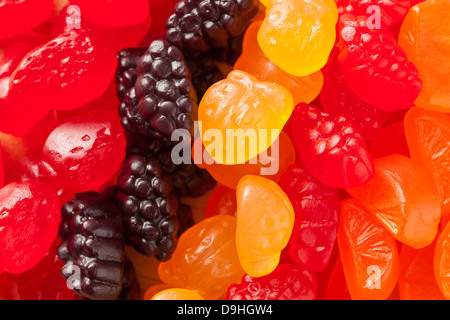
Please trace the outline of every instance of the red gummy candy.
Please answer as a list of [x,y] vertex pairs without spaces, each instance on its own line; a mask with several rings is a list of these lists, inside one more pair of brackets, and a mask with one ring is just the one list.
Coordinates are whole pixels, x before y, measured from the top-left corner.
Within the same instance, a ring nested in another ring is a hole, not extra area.
[[403,121],[399,121],[390,124],[382,128],[380,135],[373,141],[372,141],[369,149],[370,153],[374,159],[394,154],[400,154],[409,157],[410,155],[405,134]]
[[57,255],[57,247],[61,239],[56,239],[50,249],[41,261],[33,268],[23,273],[15,275],[4,272],[0,277],[0,281],[2,288],[0,293],[5,299],[12,300],[73,300],[75,296],[75,292],[68,288],[66,280],[61,276],[61,269],[64,265]]
[[317,282],[316,276],[313,272],[303,269],[298,266],[291,264],[279,264],[276,269],[269,274],[261,277],[253,277],[249,275],[245,275],[242,279],[241,284],[234,284],[229,287],[226,298],[228,300],[313,300],[316,298]]
[[4,183],[4,173],[5,175],[4,169],[2,153],[1,148],[0,149],[0,188],[3,187]]
[[296,216],[293,231],[289,241],[289,256],[296,263],[307,270],[321,271],[325,270],[329,263],[336,240],[339,219],[340,201],[336,190],[324,185],[312,176],[303,164],[297,164],[290,167],[280,180],[280,186],[289,198],[293,206]]
[[79,6],[81,15],[93,22],[100,25],[111,27],[125,26],[138,24],[144,21],[149,16],[149,5],[148,0],[94,0],[96,1],[88,0],[70,0],[70,4]]
[[[345,14],[352,14],[356,16],[374,14],[374,20],[371,22],[374,23],[374,27],[384,28],[388,28],[403,21],[404,18],[411,6],[411,0],[335,0],[338,7],[338,11],[340,15]],[[379,11],[379,17],[375,16]],[[377,21],[381,24],[376,25]],[[375,20],[375,19],[379,19],[379,21]]]
[[343,73],[337,60],[337,48],[331,52],[328,62],[322,70],[324,78],[324,83],[320,95],[320,101],[324,111],[332,115],[343,115],[352,122],[366,141],[374,140],[380,133],[382,128],[383,122],[381,111],[374,106],[363,101],[349,89],[344,80]]
[[[144,21],[136,25],[117,27],[108,27],[96,24],[86,19],[84,15],[80,15],[78,20],[72,21],[79,24],[80,29],[89,33],[89,35],[95,38],[109,48],[114,52],[118,52],[123,49],[133,47],[137,47],[149,31],[152,24],[152,16],[149,15]],[[67,6],[61,10],[61,11],[53,25],[51,31],[51,35],[56,36],[62,33],[67,32],[75,27],[79,27],[76,25],[71,25],[74,12],[72,6]]]
[[179,2],[179,0],[167,0],[163,1],[159,0],[148,0],[151,11],[150,12],[151,17],[153,22],[152,27],[139,47],[147,47],[155,40],[165,39],[166,30],[165,28],[167,19],[174,13],[175,4]]
[[51,13],[53,8],[53,0],[2,0],[0,3],[0,39],[5,39],[20,34],[37,26],[45,21]]
[[87,112],[76,116],[56,128],[49,136],[43,148],[41,159],[44,172],[48,179],[56,186],[75,193],[96,189],[110,180],[120,167],[125,156],[125,150],[126,140],[117,113],[102,110]]
[[339,55],[338,59],[344,75],[345,82],[352,91],[365,102],[385,111],[392,111],[410,108],[421,91],[422,83],[418,75],[418,71],[414,64],[408,60],[405,51],[398,45],[394,36],[387,30],[370,29],[367,25],[367,16],[356,17],[350,14],[346,14],[340,17],[339,48]]
[[12,101],[22,110],[28,106],[39,106],[39,109],[75,109],[101,96],[107,89],[115,72],[117,62],[115,53],[96,41],[88,33],[80,31],[71,31],[60,35],[52,40],[34,49],[26,55],[12,75],[9,94]]
[[352,123],[342,116],[332,116],[322,111],[316,107],[301,103],[295,109],[292,116],[291,130],[292,139],[301,160],[306,166],[313,176],[325,185],[337,188],[343,188],[350,185],[356,186],[364,184],[373,176],[374,170],[373,162],[370,155],[364,140]]
[[352,300],[350,293],[347,286],[345,275],[342,263],[339,257],[334,265],[329,279],[327,284],[325,296],[324,300]]
[[16,274],[24,272],[35,266],[47,253],[56,237],[60,219],[59,206],[59,200],[55,189],[49,184],[30,180],[25,182],[19,183],[13,182],[0,189],[0,272],[5,271]]
[[236,190],[227,187],[223,185],[218,185],[209,199],[205,210],[204,219],[223,214],[227,215],[236,216],[237,206],[236,194]]

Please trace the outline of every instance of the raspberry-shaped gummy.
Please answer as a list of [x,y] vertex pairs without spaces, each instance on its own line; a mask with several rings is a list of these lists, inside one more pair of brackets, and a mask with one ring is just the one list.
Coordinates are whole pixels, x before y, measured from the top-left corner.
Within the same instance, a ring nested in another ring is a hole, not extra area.
[[317,286],[317,280],[315,275],[312,271],[305,270],[293,264],[280,264],[274,271],[267,275],[260,277],[253,277],[249,275],[245,275],[240,284],[234,284],[228,288],[226,300],[314,300],[316,296]]
[[56,190],[49,184],[30,180],[19,183],[14,182],[7,185],[0,189],[0,272],[5,271],[16,274],[24,272],[35,266],[47,253],[56,237],[59,220],[59,200]]
[[165,173],[163,168],[159,162],[149,154],[145,156],[130,155],[124,161],[118,177],[117,184],[118,189],[115,196],[123,214],[126,242],[131,245],[139,252],[145,255],[154,256],[161,261],[168,260],[176,247],[179,224],[177,214],[179,207],[179,200],[173,189],[173,184],[170,176]]
[[92,191],[78,194],[69,202],[64,205],[61,210],[61,221],[58,234],[62,241],[58,248],[58,256],[65,264],[62,269],[63,276],[70,281],[74,291],[79,295],[92,300],[108,300],[117,299],[122,289],[123,281],[124,257],[124,239],[122,215],[112,199],[107,196]]
[[336,188],[342,188],[348,186],[359,186],[369,181],[373,175],[374,171],[374,166],[366,144],[364,140],[352,123],[343,116],[332,116],[316,107],[301,103],[295,109],[292,117],[291,130],[292,139],[300,158],[314,177],[324,184]]
[[367,16],[356,17],[350,14],[346,14],[340,17],[339,50],[338,60],[344,74],[345,82],[352,91],[365,102],[385,111],[394,111],[411,107],[421,91],[422,83],[418,75],[418,71],[414,64],[408,60],[405,51],[398,45],[394,36],[387,30],[370,29],[367,24]]
[[211,48],[217,47],[226,43],[229,38],[242,34],[258,11],[259,5],[259,0],[230,0],[226,1],[218,0],[184,0],[175,5],[175,13],[168,18],[166,25],[166,40],[175,45],[186,55],[197,55]]
[[141,58],[137,67],[137,78],[135,86],[135,97],[138,101],[137,105],[131,104],[126,110],[122,110],[121,115],[125,114],[127,121],[134,124],[134,130],[145,136],[155,137],[155,133],[170,137],[175,129],[185,129],[189,131],[193,131],[193,118],[197,111],[197,99],[196,94],[191,82],[191,76],[183,55],[179,49],[165,41],[155,40],[150,46],[146,52]]

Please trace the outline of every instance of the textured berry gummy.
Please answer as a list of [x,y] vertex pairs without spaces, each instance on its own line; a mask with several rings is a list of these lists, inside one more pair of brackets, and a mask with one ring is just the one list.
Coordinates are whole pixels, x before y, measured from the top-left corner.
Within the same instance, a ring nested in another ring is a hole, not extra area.
[[178,238],[179,221],[177,215],[179,207],[179,200],[173,188],[171,177],[165,173],[160,163],[149,154],[147,156],[131,155],[126,158],[119,173],[115,197],[123,214],[123,219],[127,244],[131,245],[139,252],[148,256],[154,256],[161,261],[168,260],[175,248]]
[[70,281],[74,291],[79,295],[92,300],[106,300],[117,299],[122,289],[124,264],[124,236],[122,215],[112,199],[104,195],[92,191],[75,195],[73,200],[65,204],[61,210],[62,220],[59,227],[58,236],[63,240],[58,248],[58,257],[66,263],[62,268],[62,273],[65,278]]
[[25,56],[12,75],[10,94],[11,100],[22,110],[26,110],[32,106],[36,106],[40,109],[48,110],[53,109],[75,109],[101,96],[107,89],[113,77],[116,65],[116,60],[114,52],[104,46],[84,31],[73,30],[62,34],[50,41],[32,50]]
[[35,266],[47,253],[56,237],[59,223],[59,200],[55,189],[49,184],[30,180],[21,183],[13,182],[0,189],[0,272],[5,271],[16,274],[24,272]]
[[191,76],[183,55],[180,50],[165,41],[155,40],[150,46],[139,62],[137,68],[137,79],[135,85],[135,90],[127,94],[125,105],[120,107],[120,114],[127,127],[133,131],[148,137],[170,136],[175,129],[185,129],[189,131],[193,130],[193,118],[197,111],[196,94],[191,82]]
[[243,33],[250,23],[251,19],[258,13],[259,0],[231,0],[227,1],[215,0],[183,0],[176,4],[175,9],[175,13],[168,18],[166,25],[166,40],[175,45],[187,56],[194,56],[206,51],[211,48],[218,47],[225,44],[229,38],[237,36]]
[[113,112],[96,110],[83,113],[73,117],[53,130],[49,136],[43,148],[41,157],[43,170],[47,177],[54,185],[76,193],[93,190],[108,182],[119,169],[125,156],[125,150],[126,140],[118,118]]

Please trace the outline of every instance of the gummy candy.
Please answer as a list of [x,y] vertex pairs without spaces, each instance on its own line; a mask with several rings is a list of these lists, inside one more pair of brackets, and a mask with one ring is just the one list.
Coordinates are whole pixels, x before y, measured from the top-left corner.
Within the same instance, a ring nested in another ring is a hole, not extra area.
[[42,167],[47,178],[56,186],[75,193],[93,190],[106,183],[119,169],[125,156],[125,137],[117,115],[112,112],[102,111],[92,111],[77,115],[54,129],[48,137],[42,151]]
[[94,1],[86,0],[70,0],[70,4],[78,6],[80,10],[80,14],[95,23],[101,25],[109,27],[118,27],[138,24],[144,21],[150,13],[148,0],[128,0],[124,1],[118,0],[98,0]]
[[417,107],[412,107],[404,117],[404,126],[406,138],[412,159],[426,167],[430,175],[434,177],[442,203],[442,215],[450,214],[450,174],[448,170],[448,166],[450,159],[450,150],[448,146],[450,139],[450,116],[446,114],[431,111]]
[[345,189],[348,193],[376,217],[381,223],[398,241],[417,249],[422,248],[430,244],[436,236],[439,222],[441,217],[441,204],[437,188],[433,179],[422,166],[409,158],[398,154],[394,154],[374,160],[375,168],[374,178],[362,186]]
[[4,271],[11,273],[18,274],[26,271],[37,265],[40,260],[46,255],[56,237],[60,218],[59,211],[59,200],[55,189],[50,184],[42,182],[37,182],[32,180],[19,183],[14,182],[7,185],[0,189],[0,206],[2,214],[0,220],[1,227],[0,232],[0,273]]
[[387,30],[372,29],[367,26],[367,16],[360,16],[356,17],[350,14],[345,14],[340,17],[339,30],[339,55],[338,60],[344,74],[345,83],[363,101],[385,111],[394,111],[411,107],[418,96],[422,87],[422,83],[415,65],[407,59],[406,53],[401,48],[392,34]]
[[343,267],[342,262],[340,258],[338,258],[334,265],[327,284],[326,289],[324,300],[352,300],[351,296],[348,290],[347,284]]
[[398,43],[406,53],[408,57],[416,66],[419,72],[423,85],[419,95],[415,101],[416,105],[427,109],[444,112],[450,112],[449,104],[450,98],[450,79],[446,76],[450,71],[450,46],[448,40],[450,36],[450,26],[447,21],[450,8],[450,1],[446,0],[428,0],[420,3],[410,9],[403,22],[400,31]]
[[[235,70],[229,74],[227,78],[211,86],[205,94],[199,106],[198,117],[204,133],[210,130],[218,131],[225,140],[221,145],[209,143],[203,134],[202,136],[203,144],[213,159],[220,164],[242,164],[268,149],[278,137],[279,133],[292,113],[293,107],[293,99],[291,93],[282,86],[267,82],[261,82],[251,75],[243,71]],[[243,134],[247,134],[248,130],[256,134],[258,140],[257,145],[250,144],[253,148],[246,147],[246,139],[238,139],[236,144],[234,136],[238,134],[238,130],[243,130]],[[267,135],[265,140],[260,135],[264,129]],[[232,137],[227,139],[227,130],[232,132]],[[227,153],[226,149],[234,150],[233,154]],[[215,152],[210,152],[212,147]],[[276,135],[272,131],[277,131]]]
[[258,32],[257,40],[264,54],[279,67],[288,73],[297,76],[306,76],[316,72],[324,66],[326,62],[331,50],[335,43],[336,33],[335,25],[338,19],[338,13],[336,5],[333,0],[321,0],[313,2],[302,0],[274,0],[267,6],[266,15]]
[[258,277],[266,275],[273,271],[277,267],[280,257],[280,253],[286,246],[293,230],[295,213],[290,200],[280,187],[275,182],[259,176],[248,175],[241,178],[236,189],[237,209],[236,246],[240,263],[247,274],[253,277]]
[[399,257],[396,243],[394,239],[378,220],[373,216],[357,202],[353,199],[345,200],[341,203],[341,211],[338,235],[338,242],[340,255],[349,291],[353,300],[383,300],[387,299],[393,290],[397,282],[399,274]]
[[82,31],[73,30],[62,34],[50,41],[32,50],[25,56],[12,75],[11,80],[10,99],[22,110],[29,110],[30,106],[36,106],[38,110],[30,110],[36,113],[40,109],[48,110],[53,109],[72,109],[80,107],[96,98],[100,97],[107,89],[113,76],[116,65],[115,53],[94,40],[89,34]]
[[434,272],[437,283],[443,296],[448,300],[450,299],[450,283],[449,279],[450,269],[450,262],[449,264],[450,254],[449,246],[450,238],[450,223],[447,223],[445,227],[442,231],[438,239],[437,239],[433,262],[434,266]]
[[257,41],[257,33],[263,21],[256,21],[249,26],[245,34],[243,41],[243,51],[239,58],[234,65],[234,70],[239,70],[244,71],[256,77],[261,81],[277,83],[290,91],[293,96],[294,104],[302,102],[308,103],[314,100],[319,94],[323,84],[323,76],[321,71],[319,70],[309,75],[302,77],[294,76],[284,71],[267,58],[261,49]]
[[379,158],[390,155],[395,154],[400,154],[405,156],[410,157],[410,153],[406,139],[403,121],[398,121],[387,125],[383,127],[379,135],[376,139],[371,142],[369,149],[372,158]]
[[[276,141],[267,149],[267,153],[262,155],[258,155],[256,159],[251,159],[245,163],[241,164],[226,165],[214,162],[214,160],[205,149],[200,139],[197,139],[194,143],[192,154],[195,162],[197,152],[201,151],[203,159],[201,163],[198,163],[198,166],[207,170],[216,181],[232,189],[236,189],[239,181],[244,175],[260,175],[278,183],[282,175],[290,165],[294,164],[296,159],[294,147],[288,135],[282,131]],[[275,147],[279,150],[274,151]]]
[[291,132],[292,139],[301,160],[306,166],[313,176],[325,185],[337,188],[342,188],[361,185],[365,183],[371,179],[373,175],[373,163],[364,140],[352,123],[342,116],[332,116],[322,111],[317,107],[302,103],[297,105],[292,115]]
[[316,276],[313,272],[303,269],[293,264],[280,264],[274,271],[267,275],[260,277],[253,277],[249,275],[245,275],[240,284],[234,284],[228,288],[226,299],[229,300],[314,300],[316,296],[317,284]]
[[[79,23],[80,23],[80,30],[86,31],[91,36],[109,48],[115,53],[125,48],[134,47],[138,46],[144,38],[151,27],[152,23],[152,16],[148,15],[141,23],[127,26],[106,26],[97,24],[88,20],[81,10],[81,12]],[[66,21],[72,16],[71,6],[66,6],[61,11],[52,26],[51,35],[56,37],[60,34],[67,32],[73,29],[75,27]]]
[[151,299],[152,300],[205,300],[198,293],[191,290],[180,288],[169,288],[171,289],[166,289],[159,292],[154,295]]
[[190,228],[182,234],[179,240],[178,245],[172,257],[169,261],[161,263],[158,268],[158,273],[161,280],[166,284],[173,287],[180,287],[194,291],[201,295],[205,300],[217,299],[225,295],[228,287],[233,283],[237,283],[242,277],[245,274],[240,265],[236,248],[235,235],[236,237],[236,218],[228,215],[219,215],[202,221]]
[[445,300],[438,286],[434,273],[433,261],[436,245],[436,240],[430,245],[420,249],[415,249],[405,245],[402,246],[400,250],[400,273],[398,283],[399,294],[401,300]]
[[44,22],[51,13],[53,8],[53,0],[24,0],[20,1],[14,0],[4,0],[1,2],[0,15],[0,40],[8,38],[20,34],[37,26],[41,23]]
[[223,185],[219,185],[214,191],[210,197],[207,204],[203,218],[206,219],[218,215],[227,215],[236,216],[237,212],[237,208],[236,191]]
[[336,190],[322,184],[314,178],[303,164],[299,163],[289,167],[287,172],[283,175],[279,184],[290,200],[295,212],[295,222],[292,234],[289,240],[289,255],[291,259],[299,265],[309,270],[320,271],[325,270],[329,263],[336,238],[339,219],[339,211],[340,209],[339,198]]

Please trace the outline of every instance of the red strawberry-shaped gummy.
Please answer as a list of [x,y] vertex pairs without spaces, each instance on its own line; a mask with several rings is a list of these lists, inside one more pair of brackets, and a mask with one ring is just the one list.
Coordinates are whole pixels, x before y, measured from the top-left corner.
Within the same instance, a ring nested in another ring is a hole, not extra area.
[[320,95],[320,101],[324,111],[333,115],[343,115],[353,123],[366,141],[370,141],[376,138],[380,133],[383,122],[381,111],[374,106],[363,101],[349,89],[344,80],[343,73],[337,60],[338,51],[336,47],[331,53],[328,61],[322,70],[324,78],[324,83]]
[[10,99],[22,110],[37,105],[42,109],[48,110],[53,109],[74,109],[82,106],[100,96],[106,91],[114,75],[117,61],[114,52],[105,47],[85,32],[73,30],[62,34],[50,41],[34,49],[25,56],[13,74],[11,80]]
[[336,189],[324,185],[312,176],[304,165],[299,163],[291,166],[281,178],[280,182],[280,186],[289,198],[293,206],[296,215],[295,222],[292,234],[289,240],[289,257],[295,262],[307,270],[321,271],[325,270],[329,263],[336,239],[339,220],[340,201]]
[[61,274],[61,269],[64,264],[59,258],[57,254],[57,247],[61,240],[56,239],[50,249],[41,261],[33,268],[21,274],[11,274],[4,272],[0,277],[0,283],[2,284],[1,295],[4,295],[4,298],[10,300],[73,300],[76,294],[69,289],[66,281]]
[[349,88],[360,98],[367,103],[386,111],[394,111],[411,107],[418,96],[422,87],[422,83],[418,75],[418,71],[414,64],[408,60],[405,51],[398,45],[394,36],[388,30],[370,29],[367,25],[367,16],[356,17],[350,14],[346,14],[340,17],[339,38],[339,55],[338,59],[344,75],[344,79]]
[[[93,37],[115,52],[117,52],[125,48],[134,47],[138,46],[149,30],[152,24],[152,18],[150,15],[142,22],[138,24],[128,26],[116,27],[108,27],[94,23],[87,19],[86,19],[84,15],[80,15],[79,20],[81,30],[88,32]],[[53,36],[57,36],[62,33],[69,31],[74,27],[68,22],[73,15],[73,10],[70,6],[66,6],[61,11],[52,27],[51,33]]]
[[[388,28],[403,21],[404,18],[411,6],[411,0],[335,0],[340,15],[347,14],[352,14],[356,16],[365,15],[369,17],[373,16],[373,21],[371,20],[375,27],[382,28]],[[376,25],[379,21],[380,25]]]
[[364,140],[352,123],[343,116],[332,116],[322,111],[318,108],[301,102],[295,109],[292,116],[291,131],[292,139],[301,160],[315,178],[325,185],[337,188],[343,188],[350,185],[356,186],[364,184],[373,176],[374,170],[373,162]]
[[53,6],[53,0],[0,0],[0,39],[5,39],[20,34],[37,26],[46,20],[52,12]]
[[49,184],[30,180],[25,182],[19,183],[14,182],[7,185],[0,189],[0,272],[5,271],[12,273],[22,273],[34,267],[47,253],[56,237],[60,219],[59,206],[59,200],[56,190]]
[[317,282],[316,276],[313,272],[303,269],[293,264],[279,264],[275,270],[269,274],[261,277],[253,277],[249,275],[244,276],[241,283],[231,285],[228,289],[226,297],[227,300],[313,300],[316,298]]
[[41,158],[44,172],[48,179],[56,186],[75,193],[94,190],[109,181],[120,167],[125,156],[125,149],[126,141],[117,113],[106,111],[91,111],[75,116],[52,131],[44,145]]
[[149,16],[149,5],[148,0],[94,0],[96,1],[88,0],[70,0],[70,4],[77,5],[80,9],[80,14],[96,24],[110,27],[134,25],[142,22]]

